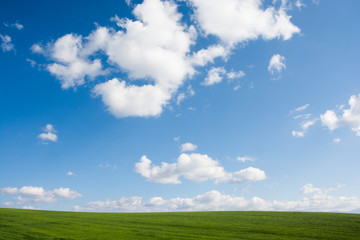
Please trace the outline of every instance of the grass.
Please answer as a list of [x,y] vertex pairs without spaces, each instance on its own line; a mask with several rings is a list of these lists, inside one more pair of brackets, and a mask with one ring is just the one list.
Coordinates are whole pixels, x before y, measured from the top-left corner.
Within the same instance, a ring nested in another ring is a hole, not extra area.
[[15,239],[133,239],[243,239],[360,239],[360,214],[323,213],[285,212],[191,212],[169,213],[87,213],[46,211],[11,209],[0,208],[0,239],[8,240]]

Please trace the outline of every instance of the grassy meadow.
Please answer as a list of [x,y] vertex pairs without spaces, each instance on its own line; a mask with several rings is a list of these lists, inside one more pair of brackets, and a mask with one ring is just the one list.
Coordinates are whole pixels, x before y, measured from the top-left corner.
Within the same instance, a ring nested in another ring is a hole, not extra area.
[[15,239],[140,239],[263,239],[360,239],[360,214],[323,213],[283,212],[189,212],[163,213],[87,213],[8,209],[0,208],[0,239],[8,240]]

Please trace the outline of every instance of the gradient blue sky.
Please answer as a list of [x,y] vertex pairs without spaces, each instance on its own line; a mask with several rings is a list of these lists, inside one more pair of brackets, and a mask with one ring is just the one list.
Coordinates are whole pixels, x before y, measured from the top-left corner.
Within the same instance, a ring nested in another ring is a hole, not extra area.
[[0,99],[0,207],[87,211],[175,211],[208,210],[271,210],[360,212],[360,147],[360,30],[359,1],[292,0],[274,1],[246,0],[208,1],[194,0],[172,1],[149,0],[141,1],[31,1],[4,0],[0,8]]

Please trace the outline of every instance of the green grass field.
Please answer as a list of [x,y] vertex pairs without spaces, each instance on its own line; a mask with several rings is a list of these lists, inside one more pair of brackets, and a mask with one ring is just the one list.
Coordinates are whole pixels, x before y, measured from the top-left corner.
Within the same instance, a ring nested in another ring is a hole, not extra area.
[[45,211],[10,209],[0,209],[0,239],[84,239],[169,239],[360,239],[360,214],[320,213],[282,212],[199,212],[165,213],[86,213]]

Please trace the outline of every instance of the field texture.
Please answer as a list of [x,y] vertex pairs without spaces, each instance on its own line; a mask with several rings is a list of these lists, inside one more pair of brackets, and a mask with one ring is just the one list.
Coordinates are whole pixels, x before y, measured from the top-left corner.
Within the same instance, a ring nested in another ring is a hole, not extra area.
[[0,209],[0,238],[5,240],[16,239],[133,239],[261,239],[360,239],[360,214],[314,213],[284,212],[201,212],[179,213],[87,213],[43,211],[11,209]]

